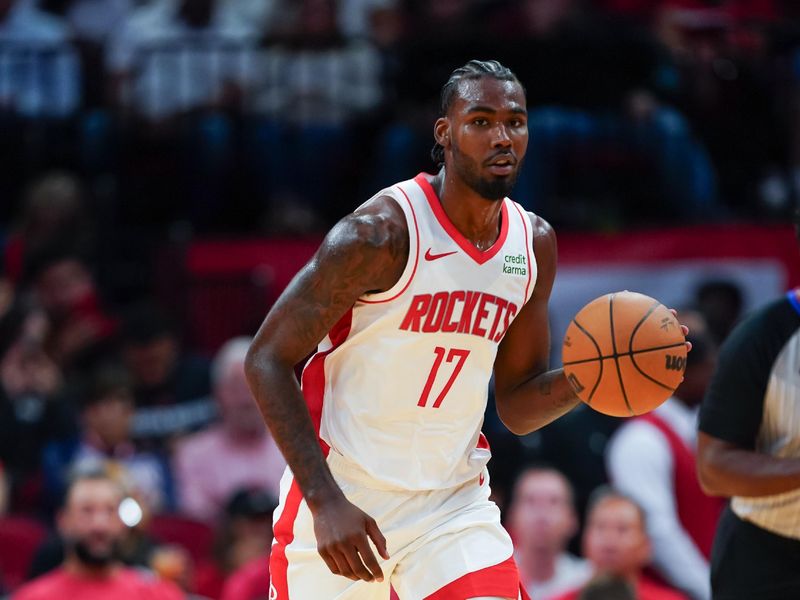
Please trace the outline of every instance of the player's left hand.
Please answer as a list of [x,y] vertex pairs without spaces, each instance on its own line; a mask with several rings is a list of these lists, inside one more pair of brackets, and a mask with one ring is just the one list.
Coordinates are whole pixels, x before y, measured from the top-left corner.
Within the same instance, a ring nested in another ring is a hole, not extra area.
[[[687,326],[682,324],[678,321],[682,332],[685,338],[687,335],[688,337],[689,329]],[[691,342],[687,340],[685,343],[686,344],[687,352],[691,351],[692,347]],[[677,311],[674,309],[668,309],[675,317],[677,321],[678,318]]]

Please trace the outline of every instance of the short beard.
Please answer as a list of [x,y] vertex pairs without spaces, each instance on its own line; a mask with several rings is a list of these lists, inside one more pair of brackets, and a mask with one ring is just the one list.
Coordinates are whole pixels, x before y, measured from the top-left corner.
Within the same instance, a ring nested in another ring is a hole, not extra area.
[[73,541],[70,545],[75,556],[84,566],[96,569],[106,567],[117,560],[117,549],[115,544],[109,552],[105,554],[99,554],[95,553],[82,541]]
[[482,198],[492,201],[498,201],[508,196],[516,183],[522,163],[520,160],[516,165],[516,169],[508,177],[500,178],[483,179],[478,175],[479,167],[471,158],[461,153],[457,145],[452,143],[453,166],[456,174],[462,181]]

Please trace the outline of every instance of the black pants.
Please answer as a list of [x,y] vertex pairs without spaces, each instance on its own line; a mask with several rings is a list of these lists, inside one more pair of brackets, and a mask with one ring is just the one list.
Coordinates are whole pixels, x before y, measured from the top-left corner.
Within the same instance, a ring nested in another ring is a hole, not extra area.
[[800,600],[800,541],[771,533],[738,518],[728,507],[721,516],[713,546],[711,562],[711,577],[713,600]]

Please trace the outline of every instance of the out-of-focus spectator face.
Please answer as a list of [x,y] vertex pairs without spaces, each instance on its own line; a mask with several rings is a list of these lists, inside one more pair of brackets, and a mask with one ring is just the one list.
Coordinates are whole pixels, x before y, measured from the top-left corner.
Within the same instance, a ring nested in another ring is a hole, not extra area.
[[516,542],[526,547],[534,547],[556,553],[564,550],[577,528],[577,519],[574,511],[572,493],[564,476],[553,470],[544,469],[530,471],[522,475],[515,488],[510,510],[509,523]]
[[42,243],[62,232],[74,235],[80,232],[66,230],[71,228],[80,227],[82,214],[82,194],[79,183],[75,177],[64,173],[53,173],[44,177],[33,185],[27,195],[24,209],[23,226],[26,241],[32,243]]
[[696,294],[698,309],[706,319],[709,329],[718,342],[722,342],[741,316],[743,300],[741,291],[734,282],[719,281],[717,282],[708,282],[699,289]]
[[48,321],[42,312],[33,312],[26,315],[19,335],[0,358],[0,379],[6,393],[13,398],[29,395],[42,396],[49,396],[57,391],[62,381],[60,370],[43,349],[43,341],[48,328]]
[[96,435],[107,445],[111,447],[129,440],[131,423],[134,413],[134,399],[130,390],[124,388],[108,391],[103,397],[97,399],[85,408],[83,416],[85,424],[88,430]]
[[250,437],[257,437],[263,435],[266,430],[260,412],[248,386],[244,370],[244,362],[237,361],[229,364],[221,378],[215,385],[215,396],[219,405],[222,421],[227,430],[235,436]]
[[36,276],[35,290],[41,304],[47,312],[55,318],[59,318],[69,314],[80,302],[96,292],[90,271],[77,258],[64,258],[48,265]]
[[165,383],[171,375],[178,359],[178,343],[174,336],[167,334],[150,341],[138,343],[130,342],[123,348],[123,355],[125,363],[138,385],[147,388],[155,388]]
[[69,491],[64,508],[58,519],[59,529],[68,547],[82,563],[92,566],[105,566],[115,560],[117,546],[125,532],[125,527],[119,515],[119,508],[122,498],[121,489],[109,479],[83,479],[75,483]]
[[573,0],[526,0],[524,3],[524,15],[527,21],[527,27],[529,32],[536,36],[540,36],[548,34],[558,27],[571,13],[573,9]]
[[635,576],[650,560],[650,545],[646,533],[642,514],[639,508],[629,500],[614,495],[601,500],[591,509],[584,534],[583,551],[586,558],[591,562],[598,573],[607,573],[624,577]]

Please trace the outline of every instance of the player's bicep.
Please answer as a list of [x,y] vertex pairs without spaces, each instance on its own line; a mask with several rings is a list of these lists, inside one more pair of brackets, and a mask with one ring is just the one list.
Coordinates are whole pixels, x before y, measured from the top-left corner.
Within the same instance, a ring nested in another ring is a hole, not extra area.
[[534,248],[537,265],[537,281],[531,298],[513,321],[499,347],[495,367],[495,386],[499,397],[505,390],[511,390],[526,381],[547,370],[549,366],[550,343],[548,303],[554,282],[557,258],[557,250],[555,234],[551,227],[538,216],[535,220],[535,238]]
[[313,258],[295,277],[269,312],[257,334],[254,343],[255,351],[268,351],[272,357],[288,364],[295,364],[308,355],[363,293],[390,289],[402,272],[408,255],[408,234],[393,208],[384,205],[383,210],[351,215],[343,220],[332,229]]

